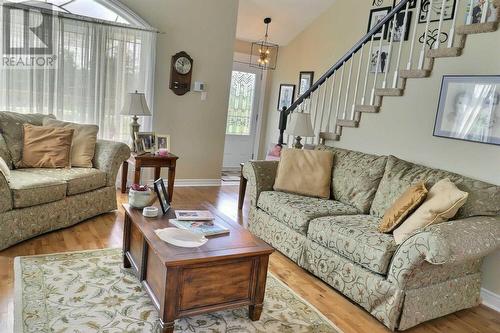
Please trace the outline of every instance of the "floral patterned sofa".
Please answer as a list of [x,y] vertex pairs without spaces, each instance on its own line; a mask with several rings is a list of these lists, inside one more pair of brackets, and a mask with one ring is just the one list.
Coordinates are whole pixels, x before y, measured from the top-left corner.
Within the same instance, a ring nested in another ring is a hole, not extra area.
[[[44,233],[73,225],[84,220],[117,208],[115,182],[118,170],[123,161],[130,157],[130,150],[126,144],[114,142],[98,140],[93,161],[93,168],[49,169],[13,169],[8,180],[0,171],[0,250],[22,241]],[[24,123],[30,123],[34,125],[42,125],[44,115],[37,114],[23,115],[7,112],[1,112],[2,116],[0,120],[0,156],[7,160],[10,155],[9,148],[2,134],[5,130],[13,130]]]
[[[278,161],[251,161],[244,166],[244,175],[248,181],[248,187],[251,204],[249,216],[249,229],[278,250],[364,308],[391,330],[405,330],[422,322],[477,305],[480,301],[479,296],[481,279],[480,266],[484,257],[500,247],[500,187],[464,177],[450,172],[430,168],[410,163],[391,156],[377,156],[320,145],[316,149],[334,151],[331,200],[327,200],[274,191],[273,187]],[[392,235],[379,233],[377,227],[385,211],[410,184],[423,180],[430,186],[447,176],[461,189],[469,193],[469,199],[452,221],[430,226],[416,232],[399,246],[395,243]]]

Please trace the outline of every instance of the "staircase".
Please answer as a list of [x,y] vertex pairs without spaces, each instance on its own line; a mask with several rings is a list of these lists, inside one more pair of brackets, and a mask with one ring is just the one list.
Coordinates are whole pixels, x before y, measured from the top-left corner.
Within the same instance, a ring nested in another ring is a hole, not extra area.
[[[343,128],[355,128],[359,126],[363,113],[379,113],[384,97],[399,97],[404,95],[407,79],[422,79],[430,76],[437,58],[460,57],[466,45],[467,35],[493,32],[498,29],[500,10],[500,0],[484,1],[483,5],[476,8],[476,0],[456,0],[456,7],[447,6],[454,1],[432,0],[417,0],[416,10],[410,8],[411,0],[401,0],[398,5],[359,41],[349,51],[286,110],[287,113],[300,112],[310,113],[315,136],[305,142],[315,144],[330,140],[340,140]],[[408,40],[394,40],[397,18],[404,20],[398,36],[408,35]],[[427,13],[425,20],[419,23],[421,10]],[[489,8],[496,6],[497,14],[494,18]],[[473,16],[478,8],[482,8],[478,15]],[[376,40],[379,34],[388,37]],[[293,137],[289,137],[288,142],[293,142]],[[409,23],[409,17],[413,17],[413,21]],[[444,35],[448,40],[441,40]]]

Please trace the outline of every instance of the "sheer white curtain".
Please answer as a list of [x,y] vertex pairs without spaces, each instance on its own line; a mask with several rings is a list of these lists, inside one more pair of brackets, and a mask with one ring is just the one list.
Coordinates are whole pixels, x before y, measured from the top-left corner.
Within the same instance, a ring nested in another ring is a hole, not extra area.
[[[72,122],[97,124],[100,128],[99,137],[107,139],[128,142],[130,117],[119,116],[125,95],[136,90],[144,92],[151,110],[153,111],[153,93],[156,40],[156,32],[67,18],[55,15],[53,19],[52,31],[53,51],[57,62],[53,68],[48,66],[31,68],[19,66],[5,66],[5,60],[0,67],[0,110],[27,113],[38,113],[53,114],[59,119]],[[19,44],[26,34],[26,26],[22,18],[26,10],[10,10],[10,45]],[[150,117],[140,120],[143,125],[142,130],[150,130],[152,121]],[[0,40],[1,55],[5,58],[4,41]],[[2,12],[7,9],[0,7],[0,21],[4,16]],[[30,45],[35,45],[36,38],[31,37]],[[1,29],[7,29],[7,25],[2,21]],[[41,15],[31,11],[29,15]],[[0,39],[5,37],[3,32]]]

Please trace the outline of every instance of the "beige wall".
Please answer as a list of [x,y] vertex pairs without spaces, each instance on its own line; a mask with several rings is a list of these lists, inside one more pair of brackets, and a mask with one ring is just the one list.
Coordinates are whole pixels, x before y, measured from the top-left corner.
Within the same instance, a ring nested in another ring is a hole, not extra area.
[[[171,151],[180,156],[176,177],[182,179],[219,179],[223,156],[226,120],[237,16],[238,1],[230,0],[140,0],[120,0],[147,21],[151,25],[165,33],[158,36],[153,128],[158,133],[171,135]],[[171,56],[180,51],[185,51],[194,59],[192,83],[197,80],[206,82],[208,95],[207,100],[201,101],[200,93],[190,92],[183,96],[177,96],[169,88]]]
[[[500,53],[500,31],[488,34],[469,36],[463,57],[456,58],[437,59],[431,78],[409,80],[404,97],[397,98],[389,97],[384,99],[382,110],[380,114],[364,114],[358,129],[344,129],[341,141],[333,144],[340,147],[378,154],[392,154],[407,160],[460,173],[464,175],[490,182],[500,185],[500,147],[496,146],[434,137],[432,136],[442,74],[500,74],[500,63],[497,58]],[[278,68],[273,74],[273,79],[268,91],[269,99],[267,107],[267,128],[264,139],[265,143],[276,142],[278,135],[277,125],[278,113],[275,109],[280,83],[297,83],[299,70],[315,70],[317,78],[329,67],[366,32],[367,20],[372,1],[362,1],[338,0],[334,5],[286,47],[281,48],[278,63]],[[483,287],[500,295],[500,250],[486,259],[484,266]]]
[[251,53],[251,49],[252,43],[250,42],[237,39],[236,38],[234,45],[234,52],[237,53],[246,54],[250,55]]

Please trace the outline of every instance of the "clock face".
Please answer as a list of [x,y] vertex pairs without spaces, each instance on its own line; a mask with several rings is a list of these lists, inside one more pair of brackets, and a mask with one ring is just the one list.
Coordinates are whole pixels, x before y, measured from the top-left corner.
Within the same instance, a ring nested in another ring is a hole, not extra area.
[[191,63],[189,59],[185,57],[181,57],[177,59],[175,63],[175,70],[179,73],[184,75],[190,72],[191,68]]

